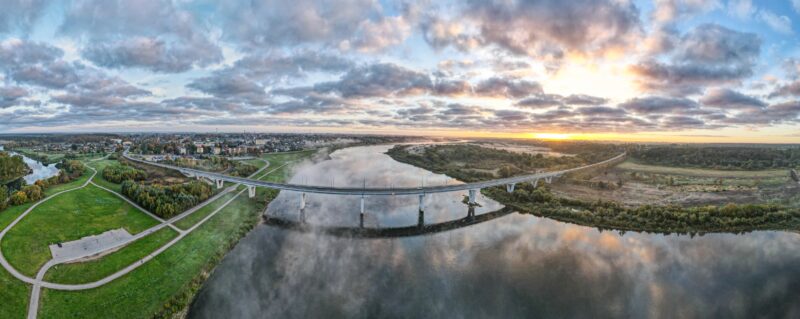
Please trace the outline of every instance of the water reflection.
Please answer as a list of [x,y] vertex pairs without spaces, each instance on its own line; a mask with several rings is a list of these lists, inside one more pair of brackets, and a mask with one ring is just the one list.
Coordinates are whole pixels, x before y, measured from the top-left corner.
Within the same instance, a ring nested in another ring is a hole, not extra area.
[[[557,222],[528,215],[508,214],[489,221],[426,236],[370,239],[330,236],[317,232],[300,232],[267,225],[258,226],[223,261],[201,291],[188,314],[193,318],[322,318],[363,318],[386,317],[417,318],[442,317],[480,318],[491,317],[514,318],[704,318],[799,317],[800,310],[800,236],[791,233],[757,232],[744,235],[714,234],[695,238],[631,233],[625,235]],[[338,202],[318,196],[308,208],[309,224],[333,227],[357,225],[358,198]],[[369,211],[382,228],[416,225],[416,201],[387,198],[383,201],[374,197]],[[460,201],[460,193],[444,197],[425,212],[431,223],[464,218],[466,208]],[[372,161],[360,162],[358,171],[368,170],[371,175],[397,177],[399,163],[388,162],[376,149],[362,148],[357,151],[371,154]],[[303,167],[299,172],[322,171],[343,180],[353,173],[346,161],[335,160]],[[271,209],[298,209],[297,194],[284,193]],[[482,207],[475,218],[491,210]],[[336,156],[354,156],[351,151]],[[487,206],[497,204],[483,199]]]
[[[27,184],[32,184],[36,181],[41,179],[45,179],[54,176],[58,175],[59,171],[55,163],[47,165],[23,155],[15,152],[8,152],[9,154],[22,156],[23,160],[32,171],[31,173],[23,177],[23,178]],[[0,145],[0,151],[4,151],[4,147]]]

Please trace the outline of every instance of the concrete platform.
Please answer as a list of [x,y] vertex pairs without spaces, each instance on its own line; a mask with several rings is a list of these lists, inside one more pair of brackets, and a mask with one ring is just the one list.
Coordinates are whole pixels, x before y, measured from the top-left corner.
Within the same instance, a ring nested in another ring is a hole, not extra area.
[[120,228],[105,232],[98,235],[88,236],[75,241],[61,243],[61,248],[56,244],[49,246],[53,259],[57,261],[68,261],[87,257],[98,254],[109,249],[117,246],[121,243],[128,242],[134,237],[124,229]]

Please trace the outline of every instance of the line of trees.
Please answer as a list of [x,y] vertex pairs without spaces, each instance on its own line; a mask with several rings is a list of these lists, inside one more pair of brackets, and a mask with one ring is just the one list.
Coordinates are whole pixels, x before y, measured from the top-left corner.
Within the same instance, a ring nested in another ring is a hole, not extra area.
[[701,147],[695,146],[654,146],[640,149],[636,148],[631,150],[630,154],[633,159],[643,163],[656,165],[721,169],[736,169],[751,170],[800,167],[800,147],[717,147],[705,146]]
[[672,233],[735,232],[763,229],[785,229],[796,228],[800,220],[800,211],[772,204],[748,204],[740,205],[731,203],[723,206],[714,205],[691,207],[646,205],[634,207],[628,207],[615,202],[605,201],[589,202],[557,197],[551,193],[548,187],[539,187],[534,189],[529,185],[521,185],[511,194],[498,188],[487,189],[485,192],[491,197],[506,205],[511,206],[523,212],[578,224],[610,229]]
[[118,164],[113,164],[115,165],[110,165],[104,168],[102,173],[105,180],[115,183],[121,183],[126,180],[130,180],[139,181],[147,179],[147,173],[144,171],[128,165]]
[[213,192],[210,186],[202,182],[194,181],[182,184],[170,185],[147,185],[130,180],[126,180],[122,182],[122,194],[126,196],[141,206],[155,214],[163,218],[170,218],[203,201],[209,198]]

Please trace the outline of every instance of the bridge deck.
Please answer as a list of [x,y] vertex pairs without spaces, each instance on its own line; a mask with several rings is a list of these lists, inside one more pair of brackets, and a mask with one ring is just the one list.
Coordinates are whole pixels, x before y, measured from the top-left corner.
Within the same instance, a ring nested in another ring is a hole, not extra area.
[[461,184],[417,187],[384,188],[378,187],[335,187],[279,183],[269,182],[233,176],[153,162],[129,157],[126,151],[123,155],[126,159],[136,162],[179,171],[187,175],[203,177],[216,180],[220,180],[252,186],[307,193],[343,195],[421,195],[435,193],[452,192],[477,189],[542,180],[580,171],[603,165],[614,163],[625,159],[626,152],[608,160],[580,167],[564,170],[517,176],[478,182]]

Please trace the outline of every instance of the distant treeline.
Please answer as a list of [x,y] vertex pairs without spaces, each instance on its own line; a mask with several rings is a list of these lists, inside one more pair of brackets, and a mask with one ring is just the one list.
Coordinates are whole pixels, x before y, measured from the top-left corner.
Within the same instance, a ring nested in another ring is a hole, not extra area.
[[137,169],[131,166],[122,164],[115,164],[107,166],[103,170],[103,178],[110,182],[117,183],[121,183],[126,180],[130,180],[139,181],[147,179],[147,174],[145,171]]
[[228,159],[220,156],[212,156],[204,159],[182,158],[178,158],[171,160],[164,161],[165,163],[178,166],[197,169],[219,172],[223,172],[233,176],[247,177],[259,169],[252,165],[245,163]]
[[786,168],[793,168],[800,167],[800,147],[785,147],[781,148],[765,147],[717,147],[695,146],[655,146],[657,147],[636,148],[631,150],[630,155],[634,160],[642,163],[658,165],[720,169],[735,169],[752,170]]
[[121,193],[126,196],[141,206],[153,213],[163,218],[170,218],[203,201],[209,198],[213,192],[211,187],[203,182],[193,181],[184,184],[168,185],[147,185],[135,182],[131,180],[127,180],[122,183]]

